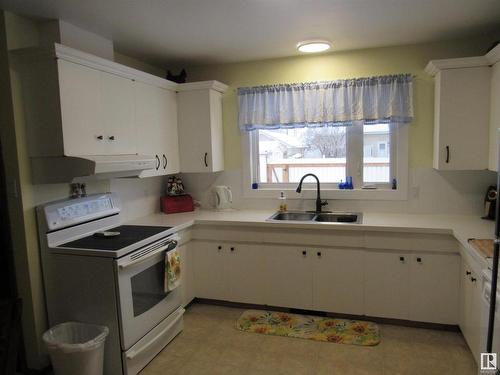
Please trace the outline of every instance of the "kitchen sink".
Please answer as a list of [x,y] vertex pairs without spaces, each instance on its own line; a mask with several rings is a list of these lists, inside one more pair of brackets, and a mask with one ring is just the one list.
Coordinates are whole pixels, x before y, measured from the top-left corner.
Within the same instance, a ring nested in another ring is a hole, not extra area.
[[362,222],[362,213],[337,213],[333,212],[331,213],[320,213],[315,216],[314,221],[318,222],[343,223],[353,223],[358,224]]
[[316,214],[317,213],[303,212],[278,212],[271,217],[267,220],[289,221],[311,221],[315,218]]
[[321,213],[311,212],[292,211],[290,212],[277,212],[267,219],[267,221],[295,221],[315,223],[347,223],[358,224],[362,223],[362,213],[358,212],[319,212]]

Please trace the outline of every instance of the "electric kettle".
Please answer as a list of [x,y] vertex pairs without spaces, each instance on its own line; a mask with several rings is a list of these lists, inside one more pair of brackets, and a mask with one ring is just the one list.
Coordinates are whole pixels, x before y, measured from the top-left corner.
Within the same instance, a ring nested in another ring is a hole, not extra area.
[[215,197],[215,208],[218,210],[224,210],[231,209],[232,207],[232,194],[231,189],[227,186],[216,186],[214,187]]

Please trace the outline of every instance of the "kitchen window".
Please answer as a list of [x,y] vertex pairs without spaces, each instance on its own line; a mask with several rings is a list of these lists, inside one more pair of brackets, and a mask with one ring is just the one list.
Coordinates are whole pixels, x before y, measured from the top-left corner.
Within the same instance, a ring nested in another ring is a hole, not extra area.
[[250,155],[244,159],[251,159],[252,171],[252,180],[258,183],[260,189],[281,187],[283,188],[295,186],[303,175],[307,173],[312,173],[318,176],[324,188],[336,189],[340,182],[346,181],[346,176],[352,176],[355,189],[368,185],[382,189],[390,189],[392,185],[392,180],[397,178],[397,127],[387,124],[379,124],[365,125],[359,124],[351,126],[321,126],[305,128],[279,129],[259,129],[249,134],[251,144]]
[[[238,88],[239,106],[239,116],[238,125],[244,138],[244,183],[246,196],[271,197],[279,190],[294,190],[301,177],[307,173],[317,174],[322,184],[322,188],[328,194],[324,197],[354,199],[405,199],[408,169],[407,162],[408,157],[407,144],[408,126],[413,120],[412,87],[412,77],[409,73],[400,75],[373,77],[334,81],[274,85],[242,88]],[[351,176],[354,189],[339,191],[339,184]],[[306,180],[305,191],[313,188],[313,184]]]

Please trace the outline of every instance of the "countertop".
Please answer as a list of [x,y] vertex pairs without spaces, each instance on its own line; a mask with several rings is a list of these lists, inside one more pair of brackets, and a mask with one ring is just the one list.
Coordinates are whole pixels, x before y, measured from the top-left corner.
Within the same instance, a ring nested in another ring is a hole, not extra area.
[[274,222],[265,221],[276,211],[266,210],[249,210],[248,209],[227,211],[197,210],[192,212],[175,214],[168,214],[159,213],[133,220],[130,224],[143,225],[172,226],[180,230],[185,229],[195,224],[239,226],[269,226],[321,230],[340,230],[382,231],[416,233],[452,234],[472,256],[481,263],[480,266],[484,268],[490,263],[468,243],[468,239],[473,238],[487,239],[493,238],[494,230],[494,222],[484,220],[477,216],[467,215],[394,214],[369,212],[363,213],[363,224],[333,223]]

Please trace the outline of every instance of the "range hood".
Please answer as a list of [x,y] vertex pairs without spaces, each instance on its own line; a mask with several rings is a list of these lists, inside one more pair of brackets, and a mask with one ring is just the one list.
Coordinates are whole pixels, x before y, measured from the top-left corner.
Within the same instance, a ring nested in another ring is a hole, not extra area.
[[120,155],[76,156],[50,157],[31,157],[33,184],[48,183],[58,183],[79,182],[124,177],[137,177],[142,171],[156,168],[157,160],[152,156],[131,154],[127,155]]

